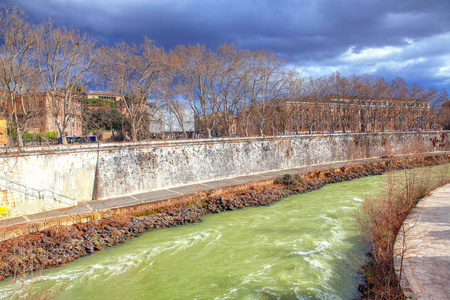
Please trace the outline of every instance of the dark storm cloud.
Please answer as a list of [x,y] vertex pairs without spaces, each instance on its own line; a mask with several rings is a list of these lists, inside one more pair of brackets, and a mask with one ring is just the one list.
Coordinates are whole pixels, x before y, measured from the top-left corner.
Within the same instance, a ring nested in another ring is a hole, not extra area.
[[444,87],[448,83],[449,67],[448,37],[450,33],[450,2],[446,0],[417,1],[413,0],[318,0],[312,1],[274,0],[155,0],[147,1],[133,0],[129,1],[109,0],[7,0],[24,8],[32,20],[39,22],[51,18],[58,25],[73,25],[91,33],[104,43],[111,44],[118,41],[138,42],[147,36],[168,50],[178,44],[193,44],[200,43],[214,49],[220,44],[234,42],[239,48],[256,49],[271,49],[304,72],[320,74],[332,71],[347,73],[363,72],[389,76],[393,74],[407,78],[415,77],[425,81],[420,74],[430,74],[429,82],[436,82]]

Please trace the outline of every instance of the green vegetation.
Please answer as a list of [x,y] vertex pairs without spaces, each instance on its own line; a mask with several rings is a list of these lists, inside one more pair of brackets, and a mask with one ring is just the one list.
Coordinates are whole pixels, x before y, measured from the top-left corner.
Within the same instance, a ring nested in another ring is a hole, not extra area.
[[107,100],[98,98],[94,99],[86,99],[86,104],[95,104],[102,105],[100,104],[108,105],[111,109],[116,108],[116,104],[112,101]]
[[39,133],[24,133],[22,136],[25,142],[26,141],[37,141],[40,139],[38,138],[45,139],[57,138],[57,136],[58,136],[56,132],[41,132]]
[[132,216],[139,217],[150,215],[161,212],[163,209],[161,206],[160,208],[152,209],[144,211],[137,213],[132,214]]
[[[58,137],[58,134],[55,132],[40,132],[36,133],[26,133],[22,134],[22,138],[24,142],[39,141],[39,139],[43,140],[47,140]],[[8,131],[9,135],[15,139],[17,136],[16,132],[12,129],[8,127]]]
[[[111,107],[111,105],[99,105],[87,110],[84,116],[84,123],[87,124],[87,131],[110,130],[121,130],[122,126],[122,114],[116,109]],[[96,100],[107,101],[100,99],[87,99],[90,101],[95,101],[92,103],[97,103]],[[114,103],[110,101],[109,102]]]

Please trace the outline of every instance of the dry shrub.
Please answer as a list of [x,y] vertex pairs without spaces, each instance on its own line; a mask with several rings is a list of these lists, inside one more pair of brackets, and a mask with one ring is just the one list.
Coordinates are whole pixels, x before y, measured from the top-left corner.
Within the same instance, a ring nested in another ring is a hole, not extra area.
[[287,186],[296,185],[302,183],[303,181],[302,177],[298,176],[300,175],[285,174],[285,175],[276,179],[275,179],[274,183],[277,184],[283,184]]
[[393,260],[395,240],[398,233],[404,220],[420,199],[426,195],[432,190],[446,183],[450,182],[449,169],[449,164],[435,167],[425,167],[414,169],[405,169],[401,171],[387,173],[386,181],[378,196],[366,199],[363,205],[361,215],[357,218],[360,224],[363,232],[367,235],[372,246],[371,254],[372,260],[365,266],[365,277],[367,286],[367,290],[363,293],[362,299],[400,299],[404,298],[401,288],[394,269],[394,262]]

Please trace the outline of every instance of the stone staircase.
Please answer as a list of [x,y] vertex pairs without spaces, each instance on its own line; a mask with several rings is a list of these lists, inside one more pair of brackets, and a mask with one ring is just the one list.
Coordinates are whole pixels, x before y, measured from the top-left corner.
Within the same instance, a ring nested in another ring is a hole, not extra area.
[[[49,191],[36,189],[17,182],[15,182],[0,176],[0,219],[3,219],[26,215],[60,208],[69,207],[77,205],[77,201],[68,197]],[[1,213],[6,208],[8,212]]]

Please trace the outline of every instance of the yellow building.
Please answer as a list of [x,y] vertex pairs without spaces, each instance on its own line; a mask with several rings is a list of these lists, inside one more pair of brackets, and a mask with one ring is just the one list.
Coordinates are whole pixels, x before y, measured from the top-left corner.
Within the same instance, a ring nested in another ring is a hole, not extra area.
[[7,143],[7,123],[5,119],[1,118],[0,119],[0,145],[6,145]]

